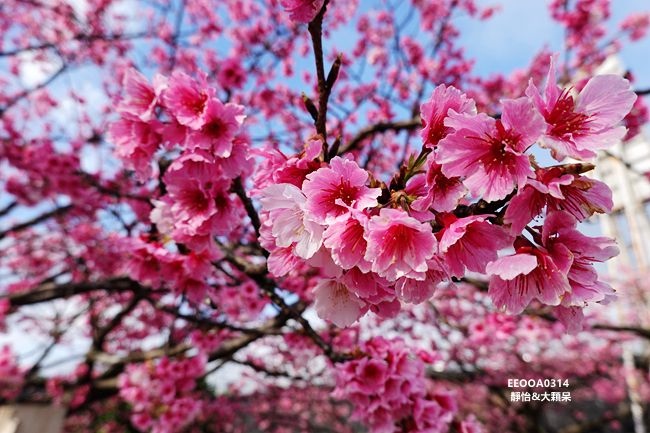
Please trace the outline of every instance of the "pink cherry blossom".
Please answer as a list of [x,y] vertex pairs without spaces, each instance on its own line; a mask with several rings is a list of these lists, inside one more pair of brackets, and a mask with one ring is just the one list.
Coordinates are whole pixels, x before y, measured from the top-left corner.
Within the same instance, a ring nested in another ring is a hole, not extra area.
[[132,406],[133,412],[131,416],[131,421],[135,427],[144,432],[171,433],[179,432],[199,416],[202,408],[202,401],[192,397],[197,380],[204,370],[206,360],[204,356],[197,356],[189,359],[173,360],[164,357],[154,366],[149,366],[142,364],[130,364],[118,380],[118,385],[120,397]]
[[315,308],[319,316],[324,319],[328,320],[340,327],[346,327],[351,325],[362,316],[362,311],[363,303],[345,284],[340,281],[334,280],[322,280],[313,290],[315,301]]
[[428,390],[425,383],[424,365],[420,358],[410,356],[409,350],[401,340],[387,340],[376,336],[361,346],[364,356],[338,365],[336,371],[337,386],[334,392],[335,396],[348,398],[354,405],[353,417],[367,423],[373,431],[389,433],[406,432],[446,432],[457,408],[453,396],[443,390]]
[[423,279],[417,279],[402,277],[395,282],[395,292],[398,298],[403,302],[417,304],[424,302],[431,298],[434,294],[438,284],[450,277],[448,270],[444,266],[444,264],[437,260],[429,260],[427,263],[428,268]]
[[300,23],[308,23],[314,19],[324,4],[324,0],[281,0],[281,4],[285,11],[290,14],[291,19]]
[[526,92],[546,121],[547,125],[544,138],[544,144],[551,149],[554,157],[560,161],[567,156],[579,159],[588,159],[596,156],[595,151],[605,148],[623,138],[627,132],[623,126],[617,126],[631,109],[637,97],[630,87],[628,80],[615,75],[599,75],[591,78],[577,96],[573,97],[571,88],[563,89],[556,84],[554,60],[552,58],[543,95],[531,81]]
[[468,188],[470,193],[487,201],[492,201],[504,198],[516,187],[523,187],[531,170],[529,158],[524,153],[539,137],[543,131],[544,121],[527,98],[520,98],[516,100],[503,100],[503,118],[495,120],[483,114],[472,116],[454,114],[445,121],[445,125],[454,128],[455,132],[440,141],[436,162],[442,165],[442,173],[448,177],[464,177],[464,183]]
[[330,160],[330,166],[321,168],[307,175],[302,187],[303,192],[307,198],[306,209],[314,220],[321,223],[331,223],[334,218],[350,211],[349,207],[355,209],[363,209],[376,206],[378,197],[381,192],[378,188],[370,188],[366,186],[368,179],[368,173],[359,167],[356,162],[337,157]]
[[230,219],[220,219],[232,212],[233,208],[227,191],[230,184],[227,180],[220,177],[220,171],[214,160],[206,154],[193,153],[177,159],[169,168],[165,176],[165,180],[170,198],[174,201],[170,209],[176,220],[176,227],[180,223],[191,234],[212,233],[217,224],[222,224]]
[[428,102],[421,105],[420,112],[423,124],[423,128],[421,134],[423,142],[426,147],[433,147],[437,145],[439,141],[453,131],[453,129],[445,125],[445,120],[448,115],[449,110],[462,114],[476,114],[476,109],[475,102],[457,89],[452,86],[448,87],[442,84],[435,88]]
[[[125,11],[122,0],[74,1],[2,0],[0,61],[4,66],[0,80],[0,403],[59,404],[67,408],[62,431],[116,433],[271,432],[471,433],[529,431],[539,427],[536,415],[561,410],[562,416],[542,428],[566,431],[607,417],[610,430],[624,430],[629,420],[629,378],[642,405],[650,401],[647,369],[623,364],[623,344],[638,347],[644,334],[646,274],[625,268],[606,278],[601,271],[618,250],[613,239],[589,235],[583,220],[612,209],[612,193],[604,183],[588,177],[593,165],[578,160],[551,166],[537,144],[554,155],[587,158],[622,138],[622,148],[646,126],[648,107],[631,93],[647,94],[629,45],[649,29],[646,12],[613,24],[621,12],[612,0],[550,0],[549,11],[564,45],[559,88],[545,47],[514,70],[482,74],[486,53],[463,30],[481,26],[497,9],[477,0],[396,1],[296,0],[142,1],[134,11]],[[573,403],[535,402],[498,402],[510,378],[568,378]],[[614,65],[617,56],[625,60],[624,78],[593,75]],[[602,414],[583,412],[597,401]],[[603,161],[596,160],[597,175],[606,173]],[[634,248],[628,263],[642,263]],[[608,306],[620,292],[621,304]]]
[[148,179],[152,173],[151,164],[152,157],[161,143],[162,140],[155,127],[156,123],[146,123],[136,120],[122,119],[110,125],[109,132],[109,138],[115,145],[115,154],[124,161],[127,166],[135,171],[140,179]]
[[452,215],[447,214],[443,219],[445,227],[438,235],[440,252],[445,254],[446,261],[450,269],[451,274],[460,277],[464,275],[466,269],[473,272],[485,273],[485,267],[488,263],[497,259],[497,251],[509,246],[511,240],[503,228],[489,223],[487,215],[479,215],[459,219]]
[[371,272],[364,272],[355,267],[346,272],[341,279],[346,286],[359,297],[371,311],[381,317],[387,318],[394,317],[399,311],[401,307],[399,300],[396,299],[395,289],[384,279]]
[[394,281],[402,277],[423,279],[428,268],[427,261],[437,252],[437,242],[429,226],[416,220],[405,212],[395,209],[383,208],[378,215],[374,216],[369,220],[366,233],[367,249],[364,259],[372,263],[372,270],[390,281]]
[[566,247],[554,249],[553,253],[527,245],[518,245],[514,255],[506,256],[489,263],[486,267],[486,273],[491,275],[489,285],[489,294],[496,306],[503,307],[512,314],[520,314],[534,298],[547,305],[559,305],[563,296],[572,290],[566,275],[572,263],[573,257],[570,251]]
[[427,159],[428,166],[426,174],[426,180],[427,192],[425,197],[421,197],[417,199],[412,203],[412,207],[417,210],[422,211],[431,208],[440,212],[450,212],[457,206],[461,198],[466,194],[467,190],[459,177],[447,178],[442,172],[442,166],[435,162],[433,153]]
[[610,188],[602,182],[584,176],[568,174],[563,174],[559,168],[536,170],[536,179],[529,179],[527,185],[516,194],[511,201],[504,215],[504,222],[510,225],[513,233],[520,233],[527,224],[542,212],[545,206],[550,210],[565,210],[581,221],[596,213],[605,213],[610,211],[613,205]]
[[180,124],[187,126],[195,130],[200,129],[206,122],[205,116],[209,101],[214,94],[214,89],[208,88],[204,85],[204,80],[200,83],[188,75],[182,72],[176,72],[169,78],[167,87],[163,93],[163,101],[166,107]]
[[132,120],[138,120],[144,122],[150,121],[154,116],[154,111],[157,101],[157,96],[155,90],[143,75],[133,68],[128,68],[125,73],[123,80],[123,85],[125,93],[117,107],[117,111],[132,118]]
[[0,398],[4,399],[11,400],[18,396],[22,388],[23,383],[25,379],[25,373],[18,363],[18,362],[10,346],[4,345],[0,348]]
[[576,229],[577,221],[569,212],[556,211],[548,214],[544,222],[542,234],[542,241],[547,248],[552,249],[559,245],[571,251],[574,259],[567,275],[571,286],[571,291],[562,299],[562,306],[584,306],[588,302],[599,302],[605,300],[613,295],[614,291],[610,285],[599,280],[598,274],[593,266],[593,262],[603,262],[617,255],[620,251],[612,239],[604,237],[591,238],[581,233]]
[[272,222],[272,234],[278,247],[287,247],[294,246],[296,255],[305,259],[312,257],[322,246],[323,227],[310,219],[305,212],[306,198],[300,189],[290,184],[277,184],[265,188],[260,199],[264,210],[268,211]]
[[339,217],[331,223],[323,233],[324,242],[323,243],[331,252],[331,256],[335,263],[343,269],[349,269],[357,267],[365,272],[370,270],[371,264],[364,258],[366,253],[367,243],[365,236],[365,227],[369,217],[359,212]]
[[529,241],[519,238],[515,245],[515,255],[500,258],[488,265],[485,270],[491,274],[489,293],[496,305],[506,307],[508,311],[515,313],[522,311],[532,299],[537,299],[544,304],[556,306],[561,302],[564,307],[583,306],[588,302],[597,302],[605,300],[612,296],[614,290],[607,284],[599,281],[597,273],[593,267],[593,263],[607,260],[618,254],[618,249],[611,239],[602,237],[592,238],[584,235],[576,230],[577,221],[570,213],[562,211],[553,211],[546,216],[541,232],[534,233],[534,240],[539,246],[533,246]]
[[210,98],[206,103],[202,119],[202,124],[201,128],[189,133],[186,142],[186,146],[191,149],[197,148],[206,150],[218,157],[226,158],[230,156],[233,146],[233,141],[241,126],[245,117],[243,114],[243,107],[232,103],[223,104],[218,100],[214,98]]

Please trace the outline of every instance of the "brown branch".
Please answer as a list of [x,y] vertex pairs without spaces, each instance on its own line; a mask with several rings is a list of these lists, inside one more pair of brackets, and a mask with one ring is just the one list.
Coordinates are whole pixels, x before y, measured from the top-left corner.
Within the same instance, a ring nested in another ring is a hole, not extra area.
[[259,333],[253,334],[246,334],[236,338],[231,339],[221,344],[217,350],[210,354],[208,360],[213,361],[219,359],[230,358],[241,349],[275,330],[282,328],[286,323],[289,317],[286,313],[281,313],[267,322],[267,323],[258,328]]
[[0,299],[8,299],[12,307],[37,304],[50,301],[56,299],[66,298],[85,293],[96,291],[124,292],[129,291],[140,292],[146,289],[138,283],[126,277],[118,277],[100,281],[94,281],[77,282],[61,284],[45,284],[29,291],[0,296]]
[[[148,37],[149,35],[145,33],[123,34],[110,35],[102,34],[91,34],[89,35],[80,33],[63,42],[63,43],[72,41],[91,42],[99,41],[104,42],[117,42]],[[44,42],[39,44],[23,47],[19,47],[5,51],[0,51],[0,57],[9,57],[21,54],[22,53],[30,51],[38,51],[47,49],[56,48],[59,44],[50,42]]]
[[244,206],[253,226],[258,237],[259,237],[260,233],[261,222],[258,214],[251,200],[247,195],[242,182],[241,177],[237,177],[234,181],[232,185],[232,189],[239,198]]
[[304,307],[300,304],[289,305],[281,296],[277,294],[276,289],[279,285],[272,279],[268,275],[268,271],[265,266],[260,267],[256,267],[239,258],[235,257],[231,251],[224,247],[222,249],[228,261],[254,281],[256,282],[258,286],[271,300],[281,311],[283,315],[293,319],[299,323],[305,333],[324,353],[332,362],[342,362],[350,359],[349,355],[336,352],[313,328],[309,322],[302,315],[302,310]]
[[94,176],[82,171],[77,171],[76,174],[80,176],[84,181],[101,193],[107,195],[117,198],[124,199],[130,199],[144,202],[152,206],[151,202],[149,197],[142,196],[134,194],[122,192],[116,189],[112,189],[110,186],[106,186],[100,183],[100,179],[99,179]]
[[135,293],[129,304],[120,311],[112,318],[108,324],[101,328],[97,329],[92,343],[95,350],[101,350],[108,334],[118,326],[126,316],[134,310],[143,298],[143,293]]
[[381,122],[370,126],[362,130],[345,146],[340,150],[339,154],[343,154],[357,148],[365,140],[375,135],[390,131],[398,132],[403,131],[412,131],[421,127],[421,123],[420,119],[412,119],[407,121],[385,122]]
[[317,76],[319,97],[318,102],[318,116],[315,124],[317,132],[322,136],[323,142],[323,156],[326,157],[328,152],[326,122],[329,94],[327,80],[325,75],[324,60],[322,42],[322,26],[323,18],[327,8],[328,0],[326,0],[315,18],[309,23],[308,28],[311,37],[314,50],[314,54]]
[[40,215],[22,223],[20,223],[10,228],[0,232],[0,240],[4,238],[11,233],[16,233],[29,228],[40,223],[45,221],[53,217],[60,216],[70,211],[73,207],[71,204],[66,206],[60,207]]
[[629,332],[646,339],[650,340],[650,329],[646,328],[639,327],[633,326],[619,326],[603,324],[596,324],[591,327],[595,329],[605,330],[617,332]]
[[[603,330],[617,332],[629,332],[635,334],[640,337],[650,340],[650,329],[636,326],[626,325],[593,324],[590,328],[593,329]],[[529,309],[524,312],[529,315],[541,318],[550,322],[555,322],[559,319],[544,311],[534,310]]]
[[154,304],[152,300],[147,298],[146,300],[150,302],[155,309],[162,311],[184,321],[197,325],[202,328],[207,329],[226,329],[246,334],[251,334],[256,335],[263,332],[257,328],[245,328],[228,323],[224,321],[217,321],[191,314],[183,314],[173,307]]
[[10,212],[17,206],[18,206],[18,202],[17,201],[13,201],[4,207],[5,208],[0,209],[0,217],[7,215]]

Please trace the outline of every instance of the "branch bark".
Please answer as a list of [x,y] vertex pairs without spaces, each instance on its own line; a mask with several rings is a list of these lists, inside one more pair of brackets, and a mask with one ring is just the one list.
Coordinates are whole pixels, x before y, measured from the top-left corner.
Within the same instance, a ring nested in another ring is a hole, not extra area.
[[363,142],[363,141],[375,135],[390,131],[398,132],[403,131],[412,131],[422,126],[420,119],[411,119],[411,120],[391,122],[383,122],[372,125],[362,130],[345,146],[341,148],[339,155],[357,149]]

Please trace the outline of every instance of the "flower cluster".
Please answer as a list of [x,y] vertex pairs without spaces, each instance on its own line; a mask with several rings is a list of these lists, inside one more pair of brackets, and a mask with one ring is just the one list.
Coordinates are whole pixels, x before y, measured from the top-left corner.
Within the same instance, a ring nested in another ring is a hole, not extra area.
[[[268,151],[268,162],[258,172],[255,178],[263,210],[262,245],[270,251],[269,271],[281,278],[303,263],[319,269],[325,278],[314,287],[315,307],[320,316],[340,326],[350,326],[369,309],[386,318],[400,311],[400,302],[419,303],[431,298],[438,283],[473,272],[492,276],[490,292],[496,304],[520,313],[534,298],[557,309],[561,319],[579,316],[578,306],[608,299],[612,288],[598,280],[591,263],[610,259],[617,251],[610,240],[580,236],[574,226],[596,212],[604,213],[612,209],[611,192],[605,184],[581,175],[592,167],[587,164],[568,164],[541,168],[529,152],[536,143],[551,150],[552,156],[561,161],[567,156],[584,160],[596,156],[596,152],[624,137],[626,128],[618,125],[637,99],[627,80],[613,75],[596,76],[576,95],[572,88],[563,89],[556,84],[555,69],[552,59],[543,93],[531,81],[524,97],[503,100],[498,118],[477,112],[475,102],[457,89],[442,85],[436,88],[428,102],[422,105],[422,148],[418,157],[412,156],[387,185],[349,158],[337,155],[328,161],[321,153],[322,137],[311,137],[300,156],[283,159]],[[528,227],[535,218],[546,215],[544,229]],[[515,255],[499,258],[500,251],[514,247]]]
[[137,71],[129,68],[124,75],[125,93],[117,106],[122,118],[110,126],[110,135],[116,147],[116,153],[143,181],[151,176],[153,156],[158,150],[165,150],[176,156],[169,166],[164,168],[164,174],[160,180],[164,184],[166,193],[157,199],[150,218],[161,233],[198,251],[206,251],[216,254],[212,237],[228,235],[243,217],[243,210],[231,191],[233,180],[248,170],[248,140],[240,130],[245,117],[242,106],[231,103],[222,103],[216,96],[216,89],[208,85],[203,74],[197,80],[182,72],[175,72],[170,77],[156,76],[151,84]]
[[353,416],[367,424],[373,432],[380,433],[406,432],[411,433],[439,433],[446,432],[456,411],[456,401],[450,393],[429,388],[425,376],[425,364],[420,358],[414,357],[401,340],[387,340],[380,337],[376,337],[364,343],[361,349],[364,353],[363,357],[337,365],[336,374],[337,385],[333,395],[339,398],[345,398],[352,402],[355,408]]
[[118,384],[120,397],[132,406],[131,421],[136,428],[142,432],[161,433],[174,433],[180,431],[194,420],[201,413],[202,403],[195,395],[195,390],[198,378],[203,374],[206,360],[202,355],[196,357],[178,360],[163,358],[154,365],[150,364],[129,364],[123,374],[119,377]]
[[[613,294],[613,289],[607,284],[598,280],[598,274],[593,266],[593,262],[602,262],[616,256],[619,251],[612,239],[602,237],[592,238],[584,235],[576,229],[577,220],[568,212],[560,211],[552,211],[547,214],[542,229],[531,230],[533,241],[520,237],[514,243],[515,254],[500,258],[488,265],[487,272],[491,275],[489,292],[496,306],[505,306],[507,310],[513,313],[520,313],[534,298],[547,305],[562,305],[560,319],[564,319],[567,313],[564,308],[582,307],[589,302],[607,301]],[[574,313],[581,314],[581,310],[573,309]]]
[[16,397],[22,388],[24,380],[24,371],[19,365],[17,360],[10,347],[8,346],[2,346],[0,349],[0,399],[5,399],[10,400]]
[[208,280],[214,272],[207,252],[191,252],[187,254],[180,254],[167,250],[160,244],[149,242],[135,238],[123,239],[123,250],[129,253],[129,258],[124,265],[124,271],[138,281],[156,288],[161,287],[164,281],[179,294],[186,296],[188,300],[198,303],[203,301],[208,291]]

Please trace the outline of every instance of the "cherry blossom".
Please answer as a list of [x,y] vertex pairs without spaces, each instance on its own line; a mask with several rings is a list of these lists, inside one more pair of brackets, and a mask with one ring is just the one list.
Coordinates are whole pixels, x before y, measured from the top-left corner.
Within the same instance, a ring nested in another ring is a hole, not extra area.
[[[623,347],[641,347],[647,338],[646,274],[632,269],[607,276],[603,270],[620,251],[615,240],[593,234],[595,214],[611,213],[616,197],[600,179],[600,156],[642,133],[648,117],[643,80],[629,47],[646,36],[648,20],[645,11],[622,18],[611,0],[552,0],[548,6],[550,23],[563,39],[561,57],[547,47],[496,65],[466,32],[471,27],[480,32],[500,8],[471,0],[368,2],[333,0],[244,0],[160,2],[107,0],[99,2],[32,2],[5,0],[0,11],[0,169],[0,329],[0,403],[58,404],[66,408],[64,431],[168,433],[192,432],[419,432],[448,433],[574,431],[601,424],[614,432],[628,425],[631,396],[647,407],[650,393],[643,358],[630,367],[623,363]],[[574,404],[536,400],[507,402],[509,378],[568,378]],[[600,73],[611,67],[613,55],[626,60],[624,76]]]
[[483,114],[472,116],[453,115],[444,123],[456,131],[440,141],[436,162],[442,165],[442,173],[448,177],[464,177],[463,183],[468,187],[470,193],[487,201],[492,201],[504,198],[516,187],[523,187],[531,170],[529,158],[524,152],[536,142],[543,130],[543,119],[535,112],[532,104],[527,98],[504,101],[502,118],[495,120]]
[[544,118],[547,124],[544,140],[545,145],[551,149],[554,157],[560,161],[567,156],[580,159],[592,158],[596,155],[595,151],[602,149],[623,138],[626,132],[625,128],[617,125],[631,109],[636,97],[627,80],[615,75],[601,75],[591,78],[577,96],[572,95],[572,88],[562,88],[556,84],[555,65],[552,59],[551,62],[543,95],[532,82],[526,92]]

